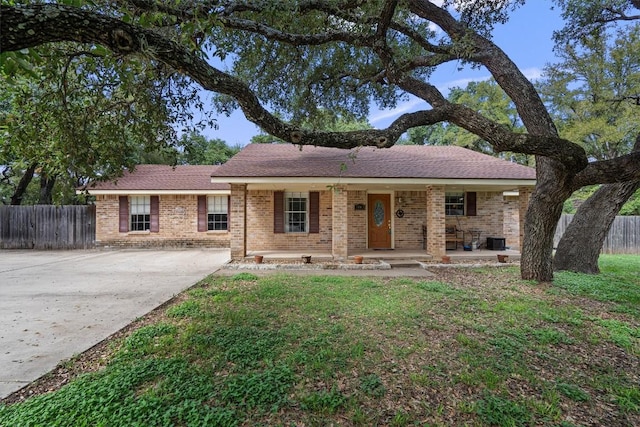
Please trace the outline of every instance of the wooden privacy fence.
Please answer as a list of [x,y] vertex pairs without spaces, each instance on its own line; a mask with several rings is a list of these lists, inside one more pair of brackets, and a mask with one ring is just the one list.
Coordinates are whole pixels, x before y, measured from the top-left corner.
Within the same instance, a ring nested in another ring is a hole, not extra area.
[[[640,254],[640,216],[617,216],[614,221],[608,234],[603,244],[602,253],[613,254]],[[556,247],[562,235],[573,218],[572,214],[563,214],[559,220],[554,239],[554,247]]]
[[0,248],[7,249],[85,249],[95,247],[95,206],[77,206],[73,205],[65,206],[37,205],[35,206],[0,206]]

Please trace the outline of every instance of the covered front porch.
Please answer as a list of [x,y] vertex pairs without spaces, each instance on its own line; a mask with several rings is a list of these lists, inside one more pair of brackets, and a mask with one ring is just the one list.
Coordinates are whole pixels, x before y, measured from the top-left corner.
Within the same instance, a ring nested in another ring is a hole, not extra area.
[[[506,183],[492,183],[482,185],[466,183],[451,185],[425,185],[405,183],[385,186],[368,184],[336,185],[325,191],[319,185],[288,184],[273,190],[264,185],[231,184],[231,242],[232,258],[237,259],[262,255],[267,259],[294,258],[306,255],[319,260],[347,261],[358,254],[367,259],[412,259],[422,261],[437,260],[447,254],[453,259],[492,259],[501,251],[514,259],[519,256],[520,233],[530,191],[528,187],[515,187],[521,191],[508,195]],[[279,192],[285,200],[289,190],[297,190],[296,197],[306,197],[316,191],[314,213],[317,223],[313,231],[290,233],[278,231],[273,224],[285,216],[278,208],[283,202],[275,196]],[[459,206],[463,213],[452,215],[445,209],[445,200],[452,191],[465,196]],[[375,247],[372,243],[372,229],[378,224],[383,235],[388,235],[387,246]],[[487,250],[486,239],[491,236],[499,237],[505,247],[503,251]],[[450,225],[455,225],[460,233],[458,242],[450,242],[446,234]],[[380,218],[376,218],[375,205],[377,195],[383,201]]]

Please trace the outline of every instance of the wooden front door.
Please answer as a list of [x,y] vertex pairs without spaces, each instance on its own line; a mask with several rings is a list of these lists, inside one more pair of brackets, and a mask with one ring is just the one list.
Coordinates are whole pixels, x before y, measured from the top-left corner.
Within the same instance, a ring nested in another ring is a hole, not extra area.
[[391,223],[392,219],[391,215],[390,194],[368,194],[368,247],[372,249],[391,249]]

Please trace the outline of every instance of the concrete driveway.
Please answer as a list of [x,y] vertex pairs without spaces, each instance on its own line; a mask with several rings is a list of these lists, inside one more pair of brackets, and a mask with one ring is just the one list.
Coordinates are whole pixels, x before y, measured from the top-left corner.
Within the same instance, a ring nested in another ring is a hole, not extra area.
[[0,250],[0,400],[53,369],[60,361],[79,354],[148,312],[216,270],[229,259],[229,249],[190,249],[184,250],[52,251],[16,251]]

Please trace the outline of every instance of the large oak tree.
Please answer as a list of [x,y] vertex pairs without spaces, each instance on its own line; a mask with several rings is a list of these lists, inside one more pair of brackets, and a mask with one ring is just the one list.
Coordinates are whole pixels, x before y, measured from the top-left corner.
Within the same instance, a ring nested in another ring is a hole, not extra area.
[[[552,107],[552,114],[560,125],[560,135],[582,144],[589,157],[598,160],[613,159],[632,150],[635,141],[635,150],[640,150],[640,108],[637,104],[640,87],[640,27],[636,22],[614,32],[602,27],[590,28],[588,33],[579,35],[578,42],[565,40],[564,36],[560,37],[557,52],[561,62],[546,67],[540,86],[543,97]],[[599,272],[598,259],[605,239],[617,214],[625,203],[640,186],[640,180],[603,185],[580,206],[559,242],[554,259],[554,269],[593,273]]]
[[[15,52],[44,44],[66,41],[107,47],[117,57],[134,58],[173,69],[190,77],[205,89],[219,94],[217,105],[222,108],[240,107],[247,118],[270,134],[292,143],[349,148],[361,145],[390,147],[407,129],[446,121],[472,132],[491,144],[496,152],[507,151],[535,155],[538,180],[526,215],[521,267],[522,278],[547,281],[553,278],[552,257],[553,235],[565,201],[577,185],[630,181],[640,177],[639,152],[604,161],[589,162],[583,147],[559,136],[554,122],[533,85],[503,51],[489,37],[493,23],[504,21],[512,4],[522,4],[524,0],[459,2],[445,0],[443,6],[427,0],[402,1],[304,0],[296,1],[203,1],[158,2],[151,0],[123,0],[114,2],[92,2],[76,8],[55,3],[1,6],[1,52]],[[512,100],[528,133],[515,133],[470,108],[448,101],[428,79],[436,67],[453,62],[484,67]],[[424,100],[432,108],[398,116],[388,128],[342,132],[320,132],[297,125],[307,115],[313,115],[318,108],[363,117],[372,99],[382,107],[393,107],[405,93]],[[212,59],[228,58],[235,66],[224,72]],[[624,2],[624,10],[634,10],[638,2]],[[459,11],[451,12],[451,3],[459,5]]]

